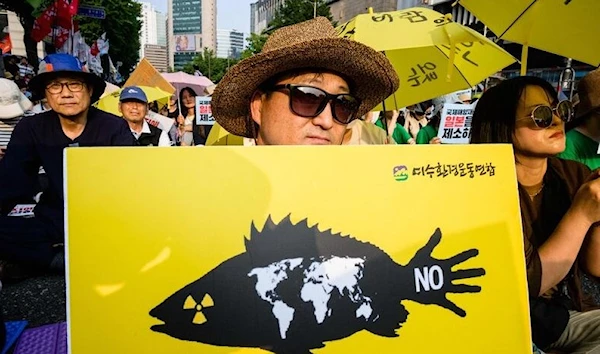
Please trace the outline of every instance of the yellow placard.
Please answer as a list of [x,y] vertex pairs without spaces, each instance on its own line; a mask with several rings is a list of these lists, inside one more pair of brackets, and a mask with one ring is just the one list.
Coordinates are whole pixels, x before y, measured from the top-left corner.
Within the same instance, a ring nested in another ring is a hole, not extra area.
[[123,87],[132,86],[132,85],[139,86],[144,86],[155,87],[167,92],[171,94],[175,93],[176,89],[165,79],[162,76],[146,58],[142,58],[140,62],[136,68],[131,74],[126,82]]
[[413,146],[374,146],[302,147],[214,147],[173,149],[105,148],[69,148],[66,152],[69,347],[72,353],[404,353],[531,353],[525,268],[513,152],[509,145]]

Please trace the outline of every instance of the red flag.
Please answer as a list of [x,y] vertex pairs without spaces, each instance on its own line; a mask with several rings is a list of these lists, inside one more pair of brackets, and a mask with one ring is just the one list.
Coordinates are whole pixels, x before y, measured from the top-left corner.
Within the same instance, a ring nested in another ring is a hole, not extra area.
[[75,16],[77,14],[78,10],[79,0],[71,0],[69,7],[69,11],[71,16]]
[[0,41],[0,49],[3,55],[11,51],[12,49],[12,43],[10,38],[10,34],[6,34],[4,38]]
[[57,0],[54,4],[56,11],[56,25],[65,28],[71,28],[71,22],[73,15],[71,14],[71,10],[70,5],[68,0]]
[[41,41],[44,38],[51,32],[52,23],[54,16],[53,10],[53,6],[51,6],[34,21],[32,32],[32,38],[37,42]]
[[57,27],[54,32],[54,42],[53,44],[55,48],[62,48],[69,38],[70,34],[70,29],[68,29],[61,27]]

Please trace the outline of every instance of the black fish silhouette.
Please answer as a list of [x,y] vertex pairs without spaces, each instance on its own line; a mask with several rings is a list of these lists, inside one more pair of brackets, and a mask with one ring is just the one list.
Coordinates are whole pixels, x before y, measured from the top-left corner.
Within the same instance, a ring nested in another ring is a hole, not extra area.
[[[245,240],[246,252],[225,261],[196,281],[181,289],[150,311],[150,315],[165,323],[150,328],[179,339],[220,346],[261,348],[279,354],[297,353],[306,354],[312,349],[324,347],[324,342],[342,339],[362,330],[384,337],[398,337],[396,332],[407,319],[408,313],[400,301],[411,300],[424,304],[434,304],[450,310],[463,318],[467,313],[445,297],[449,293],[480,293],[481,287],[462,284],[452,284],[452,280],[457,280],[482,276],[486,272],[481,268],[451,271],[452,267],[477,255],[479,250],[471,249],[445,260],[431,258],[431,252],[441,240],[441,233],[438,228],[424,247],[420,249],[406,266],[395,263],[390,256],[375,246],[328,230],[322,232],[315,226],[309,227],[306,219],[294,225],[288,216],[277,225],[269,217],[261,233],[252,223],[251,240]],[[434,279],[429,279],[432,285],[417,283],[417,274],[427,273],[427,268]]]

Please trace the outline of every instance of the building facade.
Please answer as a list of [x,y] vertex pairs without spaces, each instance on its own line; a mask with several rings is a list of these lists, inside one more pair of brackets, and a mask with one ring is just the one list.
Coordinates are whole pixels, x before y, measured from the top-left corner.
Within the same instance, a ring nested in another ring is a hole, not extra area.
[[146,44],[144,50],[145,54],[145,58],[160,72],[168,72],[168,60],[167,47],[165,46],[150,44]]
[[167,44],[167,19],[166,14],[160,12],[156,12],[156,20],[157,36],[157,40],[156,44],[162,46],[166,46]]
[[266,29],[269,23],[274,17],[277,11],[285,2],[285,0],[259,0],[251,4],[251,23],[250,25],[251,29],[251,33],[259,34]]
[[154,7],[151,3],[144,2],[140,2],[141,6],[141,21],[140,46],[140,58],[143,58],[145,55],[144,49],[147,44],[157,44],[157,20],[156,11]]
[[169,14],[167,24],[167,32],[169,66],[176,70],[180,70],[196,56],[203,52],[203,48],[207,48],[216,52],[216,0],[169,0],[168,3]]
[[[13,12],[2,10],[0,10],[0,33],[7,29],[10,36],[11,46],[11,54],[22,56],[27,56],[24,41],[23,42],[24,34],[24,30],[17,15]],[[37,50],[38,58],[44,58],[44,51],[43,44],[41,41],[37,46]]]
[[241,54],[244,48],[244,33],[234,30],[229,30],[217,29],[217,52],[216,54],[218,58],[222,58],[239,59]]

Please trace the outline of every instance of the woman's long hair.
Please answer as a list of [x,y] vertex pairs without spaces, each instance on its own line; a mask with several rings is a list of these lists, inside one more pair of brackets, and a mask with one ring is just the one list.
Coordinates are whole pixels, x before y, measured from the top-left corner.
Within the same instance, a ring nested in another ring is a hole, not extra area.
[[502,82],[486,91],[478,101],[472,118],[471,135],[471,143],[513,143],[513,137],[516,127],[516,113],[519,102],[527,86],[537,86],[543,89],[551,98],[555,104],[558,100],[558,96],[553,86],[545,80],[538,77],[528,76],[520,76]]
[[191,96],[196,97],[197,95],[195,91],[191,88],[189,87],[185,87],[180,90],[179,97],[179,101],[181,105],[181,113],[184,118],[185,118],[189,115],[190,111],[190,109],[194,112],[195,112],[195,105],[191,108],[188,108],[184,106],[183,99],[183,95],[184,91],[187,91]]

